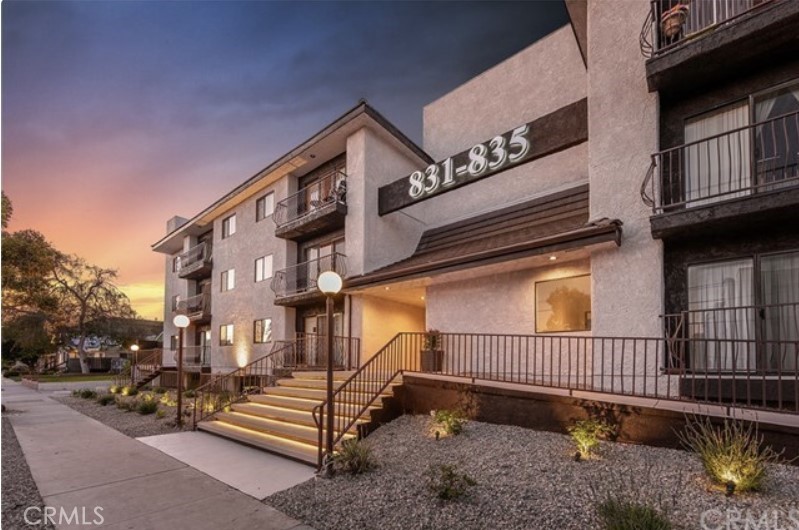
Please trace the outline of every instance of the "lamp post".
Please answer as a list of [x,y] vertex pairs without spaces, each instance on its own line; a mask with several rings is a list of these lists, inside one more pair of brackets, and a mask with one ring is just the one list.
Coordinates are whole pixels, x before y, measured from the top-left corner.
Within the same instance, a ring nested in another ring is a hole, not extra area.
[[[130,351],[132,352],[133,356],[132,362],[130,364],[130,371],[131,385],[135,385],[135,374],[137,362],[138,360],[137,353],[139,350],[138,344],[134,344],[130,346]],[[124,376],[123,369],[119,375]]]
[[333,341],[334,327],[333,322],[334,302],[333,297],[340,292],[343,285],[342,279],[335,271],[325,271],[318,276],[317,285],[320,291],[326,295],[326,316],[327,330],[326,334],[327,350],[327,404],[326,427],[326,453],[328,460],[333,453],[334,423],[333,380],[333,369],[334,365],[333,356]]
[[185,315],[176,315],[173,320],[173,324],[179,329],[178,348],[177,371],[177,412],[176,425],[181,428],[183,424],[182,411],[182,388],[183,366],[183,355],[184,333],[185,329],[190,323],[189,318]]

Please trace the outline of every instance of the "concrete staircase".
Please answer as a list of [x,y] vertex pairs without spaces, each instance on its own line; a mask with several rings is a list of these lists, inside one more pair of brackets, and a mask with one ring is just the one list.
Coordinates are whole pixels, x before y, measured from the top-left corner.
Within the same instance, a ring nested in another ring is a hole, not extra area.
[[[311,464],[316,465],[318,456],[318,431],[312,415],[312,410],[326,399],[326,372],[296,371],[290,377],[279,379],[276,386],[263,388],[262,394],[250,395],[246,401],[232,405],[229,411],[216,413],[211,420],[197,423],[198,429]],[[386,389],[365,414],[358,418],[352,429],[345,434],[345,438],[356,438],[358,428],[366,432],[397,415],[393,394],[393,389],[398,383]],[[352,371],[336,371],[334,377],[336,388],[352,375]],[[352,413],[353,407],[337,403],[336,410],[342,414]],[[379,383],[360,385],[366,393],[372,393],[379,388]]]

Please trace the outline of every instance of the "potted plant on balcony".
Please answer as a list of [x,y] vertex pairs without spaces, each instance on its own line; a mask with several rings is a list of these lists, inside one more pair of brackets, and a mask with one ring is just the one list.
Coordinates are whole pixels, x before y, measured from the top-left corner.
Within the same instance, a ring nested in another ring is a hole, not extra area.
[[421,371],[426,372],[439,372],[442,370],[444,353],[441,347],[441,334],[438,330],[430,329],[425,334],[423,348],[421,352]]
[[663,12],[661,16],[661,28],[662,36],[666,38],[673,38],[679,34],[687,18],[689,10],[689,6],[682,3],[678,3],[669,9]]

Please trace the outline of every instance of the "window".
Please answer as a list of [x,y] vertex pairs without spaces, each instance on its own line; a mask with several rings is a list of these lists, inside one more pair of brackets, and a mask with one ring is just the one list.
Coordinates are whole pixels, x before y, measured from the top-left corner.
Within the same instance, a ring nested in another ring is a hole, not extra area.
[[220,346],[232,345],[234,336],[234,324],[229,324],[225,325],[220,325]]
[[170,338],[170,350],[175,352],[178,348],[178,336],[176,335],[171,335]]
[[[799,251],[791,251],[688,266],[688,336],[693,339],[706,339],[691,344],[690,360],[692,369],[722,371],[772,370],[779,369],[792,371],[796,369],[796,358],[792,347],[799,338]],[[759,351],[756,344],[763,344]]]
[[273,214],[274,210],[274,193],[270,193],[256,200],[256,222],[259,222],[264,219]]
[[254,334],[253,343],[265,343],[271,341],[271,319],[261,319],[254,321]]
[[542,333],[551,332],[591,331],[591,282],[590,275],[580,276],[539,282],[535,283],[536,312],[536,332]]
[[222,240],[236,233],[236,215],[234,214],[222,220]]
[[174,256],[172,260],[172,272],[178,272],[180,268],[180,263],[181,259],[180,256]]
[[255,282],[260,282],[264,280],[272,277],[272,255],[268,255],[255,260]]
[[230,269],[221,272],[221,292],[231,291],[235,286],[235,269]]
[[172,298],[172,300],[171,307],[173,312],[177,311],[178,309],[179,304],[180,300],[180,296],[175,294]]

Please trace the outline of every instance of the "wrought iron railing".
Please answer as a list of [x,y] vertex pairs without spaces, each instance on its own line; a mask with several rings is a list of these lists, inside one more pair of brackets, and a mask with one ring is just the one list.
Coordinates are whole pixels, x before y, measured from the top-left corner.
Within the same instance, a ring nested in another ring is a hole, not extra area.
[[163,349],[154,349],[140,350],[132,353],[129,357],[130,363],[129,370],[130,384],[136,386],[143,380],[152,374],[161,370],[163,363]]
[[183,275],[188,274],[203,267],[211,262],[212,256],[212,247],[211,243],[206,241],[198,244],[178,256],[177,261],[177,271],[179,275]]
[[787,366],[791,366],[795,343],[799,340],[799,303],[785,303],[772,305],[723,307],[687,310],[678,313],[663,315],[665,337],[678,339],[677,346],[690,347],[692,339],[707,339],[720,342],[703,342],[679,353],[685,364],[686,370],[695,373],[710,371],[746,372],[772,374],[778,375]]
[[190,320],[197,320],[210,317],[211,303],[211,297],[209,292],[205,292],[200,294],[178,301],[177,308],[177,312],[188,316]]
[[[711,351],[716,348],[760,347],[752,340],[726,340],[676,337],[668,338],[609,337],[533,335],[439,334],[436,349],[425,351],[430,341],[426,333],[400,333],[334,391],[335,414],[333,420],[334,446],[338,445],[346,434],[357,433],[358,420],[392,383],[405,373],[432,371],[438,374],[480,380],[668,400],[681,400],[750,408],[776,409],[799,414],[799,340],[769,341],[763,345],[768,348],[780,348],[784,353],[779,369],[769,374],[736,371],[733,364],[732,371],[710,366],[698,375],[688,372],[685,354],[689,351]],[[325,460],[324,434],[328,405],[326,401],[314,409],[313,415],[318,428],[320,468]]]
[[332,254],[298,264],[275,272],[270,285],[277,297],[284,297],[317,290],[317,278],[322,272],[333,271],[337,273],[342,277],[347,277],[347,268],[346,255],[339,253]]
[[304,187],[295,193],[277,203],[273,215],[273,219],[278,228],[303,218],[322,211],[337,204],[346,204],[346,174],[340,171],[334,171]]
[[649,58],[672,48],[679,44],[703,35],[712,28],[728,23],[757,7],[766,4],[771,0],[652,0],[650,4],[650,9],[641,30],[639,41],[642,53],[645,57]]
[[703,205],[753,194],[777,190],[799,184],[799,112],[794,112],[748,126],[742,127],[662,151],[653,155],[651,164],[641,188],[642,199],[656,213]]
[[[183,351],[183,366],[187,368],[194,368],[210,366],[210,354],[211,348],[208,344],[204,346],[184,346]],[[173,359],[177,366],[178,352],[174,350],[173,355]]]

